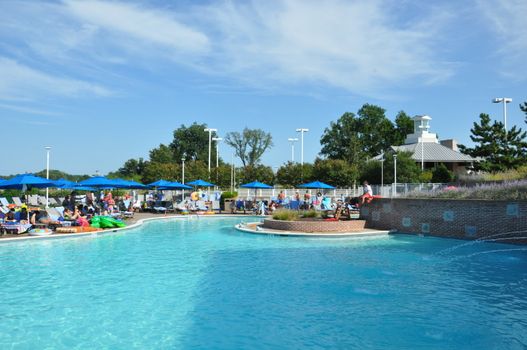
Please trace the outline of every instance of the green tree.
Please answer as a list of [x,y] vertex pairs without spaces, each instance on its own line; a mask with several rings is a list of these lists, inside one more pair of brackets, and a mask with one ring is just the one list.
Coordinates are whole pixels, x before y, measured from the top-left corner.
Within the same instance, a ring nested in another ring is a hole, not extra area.
[[[412,152],[397,152],[397,183],[416,183],[420,181],[421,170],[420,168],[412,157]],[[394,182],[394,160],[393,153],[385,153],[384,172],[384,183],[388,184]]]
[[497,121],[491,122],[490,115],[481,113],[479,124],[474,122],[470,138],[475,143],[474,147],[459,146],[462,152],[476,158],[483,159],[473,165],[475,169],[490,172],[495,172],[504,171],[510,169],[515,169],[524,164],[527,160],[527,144],[526,140],[527,132],[522,131],[522,129],[515,126],[508,130],[505,130],[503,123]]
[[410,116],[407,115],[404,111],[400,111],[397,115],[395,119],[395,128],[391,144],[396,146],[404,144],[407,135],[413,133],[414,129],[414,123]]
[[[173,140],[169,146],[173,153],[173,159],[177,162],[185,155],[186,160],[199,160],[208,162],[208,156],[209,134],[203,130],[207,128],[207,124],[200,124],[194,123],[188,127],[184,125],[182,125],[173,132]],[[211,147],[211,154],[214,155],[216,151],[216,146],[215,142],[212,142]],[[212,132],[212,137],[216,137],[216,133]]]
[[274,185],[274,174],[272,168],[264,165],[259,164],[254,166],[248,166],[244,167],[242,171],[237,173],[239,178],[237,178],[237,183],[240,184],[247,183],[255,181],[259,181],[265,183],[269,185]]
[[359,173],[356,165],[348,163],[347,161],[338,159],[317,159],[314,164],[313,167],[312,179],[321,181],[336,187],[348,188],[353,186],[357,181]]
[[[365,162],[362,166],[360,170],[360,182],[367,181],[371,184],[382,184],[381,177],[382,177],[381,168],[382,162],[377,160],[372,160]],[[386,157],[390,154],[385,154]],[[386,182],[386,179],[383,180]]]
[[236,156],[239,157],[244,167],[254,167],[259,163],[264,152],[273,146],[272,138],[271,134],[259,129],[251,129],[245,128],[242,133],[236,132],[230,132],[225,135],[225,143],[234,148]]
[[149,157],[151,162],[162,163],[169,163],[176,162],[173,150],[168,146],[160,143],[159,147],[152,149],[149,153]]
[[132,177],[142,174],[147,163],[142,159],[144,158],[140,158],[138,159],[130,159],[125,162],[122,167],[118,169],[117,173],[121,177],[129,178]]
[[148,162],[142,174],[141,181],[146,184],[162,179],[169,181],[174,181],[178,180],[178,177],[181,172],[180,168],[177,164],[173,163],[166,163]]
[[360,136],[358,131],[359,127],[359,121],[353,113],[346,112],[335,122],[331,122],[329,127],[325,129],[320,141],[322,147],[320,153],[330,159],[337,159],[346,160],[347,162],[357,164],[363,161],[364,157]]
[[[214,176],[213,170],[211,170],[211,177],[210,179],[207,164],[205,161],[198,160],[196,161],[191,161],[185,162],[185,182],[189,182],[195,180],[202,179],[208,181],[214,181],[214,177],[213,179],[212,176]],[[181,170],[178,176],[181,182]]]
[[380,154],[384,150],[388,149],[392,144],[394,132],[394,124],[385,116],[385,109],[375,105],[365,104],[359,109],[358,114],[359,118],[357,126],[358,127],[357,131],[362,145],[362,149],[365,154],[370,157],[373,157]]
[[454,179],[454,174],[450,171],[448,169],[443,163],[441,163],[437,166],[436,166],[432,173],[432,179],[431,179],[433,183],[449,183],[453,181]]
[[[76,182],[81,181],[90,177],[89,175],[74,175],[58,170],[50,169],[49,172],[49,178],[53,180],[57,180],[61,178],[67,179],[67,180]],[[35,173],[35,175],[41,177],[46,178],[46,173],[47,175],[46,169],[40,171]]]
[[522,103],[524,104],[520,104],[520,109],[524,112],[526,116],[525,117],[525,123],[527,123],[527,102]]
[[[276,179],[276,183],[282,186],[287,187],[294,187],[298,185],[312,180],[313,165],[309,163],[304,163],[303,166],[299,163],[289,161],[283,165],[277,170]],[[303,178],[301,177],[303,172]]]

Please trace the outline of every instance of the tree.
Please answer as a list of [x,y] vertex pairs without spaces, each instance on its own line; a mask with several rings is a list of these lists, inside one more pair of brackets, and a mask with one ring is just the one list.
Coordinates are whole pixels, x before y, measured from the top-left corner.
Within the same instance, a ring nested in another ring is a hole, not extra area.
[[520,104],[520,109],[526,114],[525,119],[525,123],[527,123],[527,102],[522,103],[524,104]]
[[358,127],[357,131],[362,145],[362,149],[365,154],[370,157],[373,157],[380,154],[384,150],[388,149],[392,144],[394,132],[394,125],[385,115],[385,109],[374,105],[366,104],[361,107],[357,113],[359,117],[357,127]]
[[239,157],[244,167],[255,167],[260,162],[261,158],[265,151],[273,146],[272,138],[271,134],[259,129],[251,129],[245,128],[242,133],[236,132],[230,132],[225,135],[225,143],[234,148],[237,157]]
[[118,169],[117,173],[122,177],[128,178],[133,177],[137,175],[141,175],[143,172],[147,162],[144,161],[142,157],[138,159],[130,159],[126,161],[122,167]]
[[[178,162],[184,155],[187,160],[195,160],[208,161],[209,133],[203,130],[207,128],[207,124],[200,124],[194,123],[188,127],[182,125],[173,132],[173,140],[169,146],[173,153],[173,159]],[[216,150],[216,146],[215,142],[212,142],[211,149],[211,155],[215,154]],[[216,137],[216,133],[212,132],[212,137]]]
[[395,119],[395,128],[391,144],[396,146],[404,144],[407,135],[413,133],[414,129],[414,122],[404,111],[400,111],[397,115]]
[[361,163],[364,157],[364,154],[358,130],[359,128],[359,122],[353,113],[346,112],[335,122],[331,122],[329,127],[325,129],[320,142],[322,147],[320,153],[330,159],[338,159],[345,160],[350,163]]
[[[416,183],[420,181],[421,170],[420,168],[412,157],[412,152],[397,152],[397,183]],[[394,158],[392,153],[385,154],[384,171],[384,183],[394,183]]]
[[289,161],[280,167],[277,172],[276,177],[276,183],[281,185],[285,187],[294,187],[300,184],[311,181],[312,177],[313,165],[309,163],[304,163],[303,166],[299,163]]
[[474,122],[470,138],[475,143],[474,147],[459,146],[462,152],[476,158],[481,158],[482,160],[474,164],[475,170],[491,172],[497,172],[509,169],[515,169],[524,164],[527,160],[527,144],[526,140],[527,132],[522,131],[522,129],[515,126],[506,131],[502,122],[495,121],[491,123],[490,115],[481,113],[480,116],[480,124]]
[[173,150],[168,146],[160,143],[159,147],[150,150],[149,154],[150,160],[151,162],[164,163],[169,163],[176,162]]
[[318,180],[336,187],[340,187],[347,188],[352,187],[358,178],[358,169],[355,164],[351,164],[344,160],[336,159],[317,159],[313,166],[312,180]]
[[448,170],[446,166],[442,163],[435,167],[435,168],[432,173],[432,182],[435,183],[449,183],[453,181],[454,180],[454,176],[452,172]]
[[[211,177],[209,180],[209,174],[206,161],[196,160],[198,161],[191,161],[185,162],[185,182],[193,181],[194,180],[203,179],[209,181],[214,181],[214,174],[211,169]],[[181,175],[178,177],[181,182]],[[181,172],[180,170],[180,174],[182,174]]]
[[145,184],[153,182],[162,179],[169,181],[176,181],[178,178],[178,174],[181,174],[181,169],[177,164],[171,163],[166,163],[148,162],[143,172],[141,180]]
[[274,174],[272,168],[264,165],[259,164],[253,166],[249,165],[245,167],[241,173],[237,173],[240,178],[236,181],[241,184],[255,181],[259,181],[270,185],[274,184]]

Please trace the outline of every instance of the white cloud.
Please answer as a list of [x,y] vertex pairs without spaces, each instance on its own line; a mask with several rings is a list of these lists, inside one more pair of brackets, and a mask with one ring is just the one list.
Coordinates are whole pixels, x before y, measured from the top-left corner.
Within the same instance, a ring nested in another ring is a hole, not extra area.
[[524,0],[497,0],[492,2],[481,0],[477,0],[480,9],[484,20],[487,28],[490,28],[495,36],[494,38],[497,48],[496,52],[499,54],[502,60],[501,73],[505,76],[519,80],[527,79],[527,70],[525,70],[525,62],[527,62],[527,31],[525,27],[525,22],[527,18],[527,2]]
[[126,3],[102,1],[69,1],[64,2],[68,10],[82,21],[109,31],[109,33],[116,32],[131,38],[170,49],[177,53],[190,53],[194,54],[205,53],[209,50],[209,38],[202,33],[183,24],[175,18],[175,16],[167,12]]
[[387,84],[391,86],[410,81],[420,84],[447,79],[453,72],[452,65],[439,59],[441,52],[433,47],[438,43],[437,32],[445,19],[444,12],[438,11],[430,15],[421,15],[421,19],[404,22],[393,16],[390,6],[382,1],[303,1],[291,0],[266,3],[253,3],[249,5],[228,2],[208,8],[209,21],[221,31],[213,64],[223,60],[223,67],[231,74],[254,81],[260,80],[267,84],[271,80],[289,83],[321,83],[342,88],[360,94],[374,93]]
[[99,85],[75,79],[53,76],[26,66],[8,58],[0,56],[0,93],[0,99],[23,98],[31,98],[36,95],[43,96],[52,96],[56,95],[69,96],[78,96],[85,94],[100,96],[108,96],[112,94],[111,91]]

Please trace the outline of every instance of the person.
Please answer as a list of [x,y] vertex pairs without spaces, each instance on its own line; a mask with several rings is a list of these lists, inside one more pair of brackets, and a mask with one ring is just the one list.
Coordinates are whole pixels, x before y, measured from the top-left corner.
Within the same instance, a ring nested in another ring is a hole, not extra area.
[[285,199],[285,193],[283,191],[280,191],[279,195],[278,193],[278,199],[279,203],[282,203]]
[[9,212],[6,214],[5,219],[6,222],[11,222],[16,221],[15,218],[15,209],[13,208],[11,208]]
[[371,200],[369,199],[373,198],[373,192],[371,187],[368,182],[369,181],[364,181],[363,186],[363,195],[359,197],[361,201],[361,205],[363,205],[364,204],[366,200]]
[[300,195],[298,191],[296,191],[295,196],[295,201],[300,201]]

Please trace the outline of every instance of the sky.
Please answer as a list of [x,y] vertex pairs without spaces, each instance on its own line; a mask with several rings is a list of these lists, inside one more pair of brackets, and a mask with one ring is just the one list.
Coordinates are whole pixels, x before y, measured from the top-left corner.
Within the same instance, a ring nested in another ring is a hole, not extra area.
[[[490,102],[495,97],[509,97],[514,100],[508,107],[508,125],[527,126],[518,105],[527,100],[527,31],[524,24],[527,17],[527,2],[523,0],[474,0],[433,2],[413,1],[352,0],[178,1],[37,1],[1,0],[0,5],[0,115],[2,154],[0,161],[0,175],[43,170],[46,164],[45,146],[51,146],[50,167],[77,174],[105,173],[116,170],[129,158],[148,157],[148,150],[172,140],[172,131],[183,124],[204,123],[218,130],[219,136],[246,128],[260,128],[272,134],[275,146],[262,157],[265,164],[276,167],[291,159],[288,137],[298,137],[295,128],[308,128],[304,141],[304,161],[311,162],[319,155],[321,135],[326,127],[346,112],[355,112],[366,102],[384,107],[390,120],[402,109],[412,116],[425,114],[432,117],[431,128],[442,139],[453,138],[470,145],[470,128],[482,111],[502,121],[502,106]],[[220,156],[230,162],[233,151],[226,144],[220,144]],[[295,158],[300,159],[300,147],[297,143]]]

